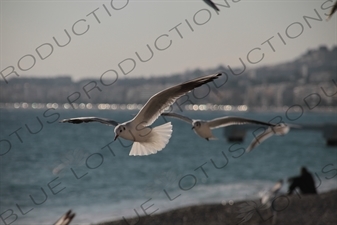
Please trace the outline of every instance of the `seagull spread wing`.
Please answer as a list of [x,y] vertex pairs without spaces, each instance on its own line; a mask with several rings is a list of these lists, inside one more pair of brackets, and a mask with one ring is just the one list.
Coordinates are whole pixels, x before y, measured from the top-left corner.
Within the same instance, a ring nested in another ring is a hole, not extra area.
[[176,118],[184,121],[190,124],[192,124],[193,120],[185,116],[175,113],[162,113],[161,116],[164,116]]
[[118,124],[118,122],[104,118],[92,117],[78,117],[76,118],[64,119],[59,122],[66,123],[72,123],[76,124],[83,123],[94,122],[98,122],[111,126],[117,126]]
[[332,15],[336,12],[337,8],[337,1],[336,1],[332,8],[328,17],[328,19],[330,19]]
[[72,221],[75,216],[75,213],[71,213],[73,212],[70,210],[65,214],[60,218],[60,219],[56,221],[53,225],[69,225],[71,221]]
[[255,138],[253,140],[249,146],[246,151],[248,152],[255,148],[256,147],[260,144],[265,140],[272,136],[274,133],[274,132],[270,126],[265,132],[263,132]]
[[171,105],[180,97],[197,87],[216,79],[223,74],[220,73],[218,74],[214,74],[194,79],[186,82],[166,89],[157,93],[151,97],[134,118],[132,122],[136,125],[142,124],[144,126],[148,126],[152,124],[161,114],[165,109]]
[[267,123],[260,121],[254,120],[238,117],[220,117],[222,118],[218,118],[208,121],[209,128],[213,129],[228,126],[233,125],[252,124],[256,124],[268,126],[274,126],[273,124]]
[[270,191],[275,194],[281,189],[283,184],[283,180],[279,180],[271,189]]
[[219,11],[219,8],[210,0],[204,0],[205,3],[214,9],[214,10]]

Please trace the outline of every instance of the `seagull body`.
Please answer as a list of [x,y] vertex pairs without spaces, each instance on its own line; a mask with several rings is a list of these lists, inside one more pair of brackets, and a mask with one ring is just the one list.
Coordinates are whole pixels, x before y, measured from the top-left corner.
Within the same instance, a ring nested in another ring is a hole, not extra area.
[[295,127],[299,128],[299,126],[293,125],[287,125],[283,123],[281,123],[274,126],[268,127],[268,129],[257,136],[251,143],[246,150],[248,152],[249,152],[254,148],[270,137],[274,135],[282,136],[286,134],[290,131],[290,127]]
[[212,134],[212,129],[234,125],[252,124],[256,124],[268,126],[275,126],[272,124],[263,122],[255,120],[248,119],[240,117],[222,117],[207,121],[199,120],[195,120],[185,116],[179,114],[173,113],[164,113],[160,114],[163,116],[172,117],[179,119],[191,124],[193,129],[197,135],[208,140],[213,140],[217,138]]
[[115,127],[114,131],[116,135],[114,139],[115,141],[119,137],[123,138],[127,140],[133,141],[134,143],[130,152],[130,155],[136,156],[137,155],[143,155],[154,154],[163,149],[169,141],[172,131],[172,126],[170,122],[153,128],[147,126],[140,123],[135,122],[133,119],[129,121],[121,124]]
[[99,122],[107,125],[114,126],[115,140],[120,137],[134,142],[129,155],[145,155],[154,154],[163,149],[169,141],[172,131],[172,127],[171,122],[152,128],[150,126],[160,115],[165,109],[173,104],[177,99],[195,88],[212,81],[223,74],[218,73],[194,79],[181,84],[176,85],[159,92],[152,96],[133,119],[123,123],[119,123],[109,119],[93,117],[84,117],[65,119],[59,122],[68,123],[72,123],[79,124],[77,123]]

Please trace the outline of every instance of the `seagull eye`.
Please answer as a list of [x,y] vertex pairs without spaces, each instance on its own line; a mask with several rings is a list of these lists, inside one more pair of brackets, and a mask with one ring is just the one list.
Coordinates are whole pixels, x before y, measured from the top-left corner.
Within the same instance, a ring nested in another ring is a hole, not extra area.
[[121,129],[119,130],[120,134],[123,130]]

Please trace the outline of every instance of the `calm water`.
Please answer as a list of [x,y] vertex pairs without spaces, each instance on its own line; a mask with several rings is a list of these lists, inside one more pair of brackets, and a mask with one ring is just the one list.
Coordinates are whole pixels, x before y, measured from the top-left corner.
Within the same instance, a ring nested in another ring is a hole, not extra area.
[[[254,198],[273,185],[277,180],[298,174],[300,166],[305,165],[315,176],[319,192],[337,188],[337,176],[331,179],[336,173],[337,152],[335,147],[327,147],[322,133],[315,131],[292,131],[284,137],[277,136],[270,138],[249,154],[243,154],[242,149],[248,146],[253,137],[252,132],[248,133],[244,142],[239,144],[229,143],[224,139],[223,129],[214,130],[218,140],[209,142],[200,138],[191,130],[191,126],[180,121],[173,120],[173,136],[165,149],[157,154],[144,157],[128,157],[131,143],[123,140],[110,143],[113,139],[113,127],[93,123],[76,125],[57,123],[59,119],[81,116],[97,116],[111,118],[123,122],[131,118],[135,112],[129,111],[69,110],[10,110],[0,109],[1,140],[7,140],[0,143],[1,179],[0,213],[3,219],[0,224],[28,224],[50,224],[70,208],[77,213],[74,224],[87,224],[125,217],[136,216],[135,209],[140,215],[144,215],[143,207],[147,213],[160,212],[186,205],[205,203],[220,203],[227,204],[231,201]],[[278,115],[288,122],[285,113],[262,113],[190,112],[184,113],[192,118],[207,119],[227,115],[243,116],[268,121]],[[293,113],[292,118],[300,117],[292,123],[337,123],[337,116],[333,113],[314,113],[306,112],[302,116]],[[156,123],[161,125],[164,121],[161,117]],[[286,191],[288,184],[284,184],[282,191]]]

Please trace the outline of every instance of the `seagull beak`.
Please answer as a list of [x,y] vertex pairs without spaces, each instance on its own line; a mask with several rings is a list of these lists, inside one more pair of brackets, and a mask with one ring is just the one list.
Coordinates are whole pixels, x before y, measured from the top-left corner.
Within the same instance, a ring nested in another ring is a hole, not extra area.
[[120,135],[115,135],[114,142],[119,136]]

